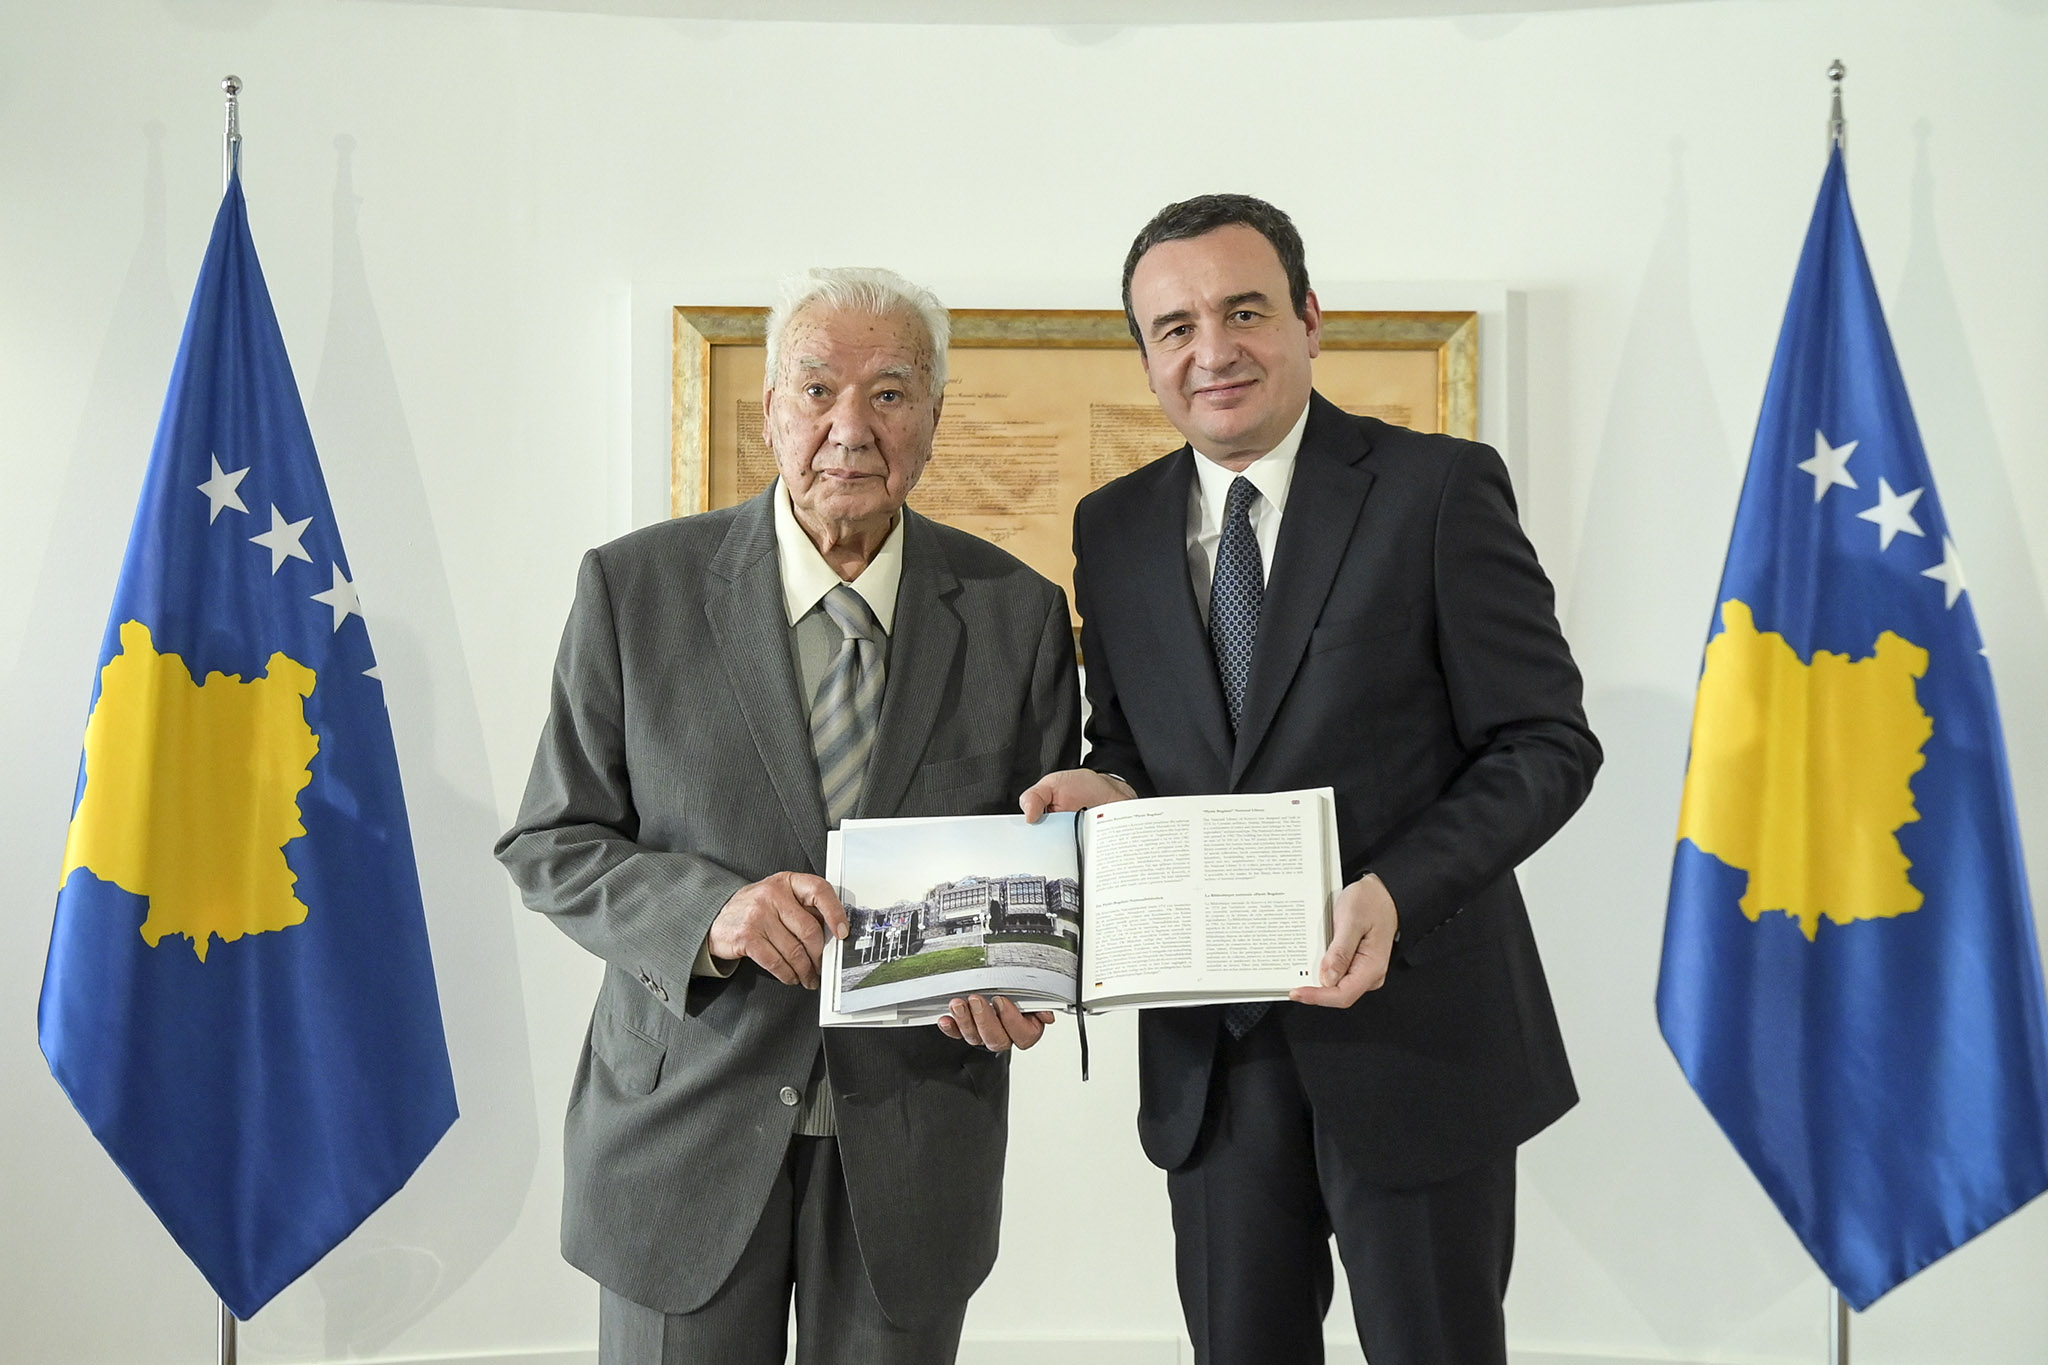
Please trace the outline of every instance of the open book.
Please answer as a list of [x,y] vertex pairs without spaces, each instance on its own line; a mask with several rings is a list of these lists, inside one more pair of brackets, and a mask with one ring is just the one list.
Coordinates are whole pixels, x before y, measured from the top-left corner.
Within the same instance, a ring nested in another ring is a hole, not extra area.
[[1007,995],[1023,1009],[1106,1009],[1284,999],[1294,987],[1319,984],[1316,967],[1328,944],[1332,900],[1341,883],[1333,792],[1326,788],[1282,793],[1137,799],[1026,822],[1022,816],[849,820],[829,836],[827,872],[851,920],[849,936],[827,944],[821,991],[821,1022],[827,1025],[925,1023],[944,1015],[950,999],[973,993]]

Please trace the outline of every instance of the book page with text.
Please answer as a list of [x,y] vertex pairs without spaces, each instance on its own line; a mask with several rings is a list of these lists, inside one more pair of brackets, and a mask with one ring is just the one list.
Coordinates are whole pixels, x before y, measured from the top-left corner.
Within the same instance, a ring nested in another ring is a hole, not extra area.
[[1145,799],[1096,808],[1083,815],[1083,1001],[1091,1005],[1209,1002],[1283,998],[1294,987],[1311,983],[1317,961],[1327,945],[1330,902],[1337,885],[1333,793],[1318,791]]

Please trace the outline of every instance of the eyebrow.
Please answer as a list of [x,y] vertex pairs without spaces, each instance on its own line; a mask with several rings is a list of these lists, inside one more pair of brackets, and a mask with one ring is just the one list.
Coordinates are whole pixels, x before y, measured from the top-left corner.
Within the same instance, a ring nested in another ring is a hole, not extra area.
[[[884,368],[876,372],[876,377],[900,381],[916,380],[921,370],[916,364],[907,363]],[[831,367],[823,358],[812,356],[798,356],[795,361],[800,370],[810,372],[830,372]]]
[[[1271,299],[1262,291],[1253,290],[1227,296],[1221,303],[1221,311],[1227,313],[1245,305],[1271,306]],[[1149,326],[1153,330],[1190,320],[1193,316],[1192,310],[1179,309],[1157,315],[1151,319]]]
[[1156,330],[1162,327],[1188,320],[1192,315],[1190,310],[1180,309],[1157,315],[1150,320],[1149,328]]

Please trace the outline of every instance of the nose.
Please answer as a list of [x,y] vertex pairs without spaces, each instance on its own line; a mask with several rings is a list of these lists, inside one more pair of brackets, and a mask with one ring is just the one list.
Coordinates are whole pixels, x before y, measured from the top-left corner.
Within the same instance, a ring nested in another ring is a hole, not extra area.
[[829,441],[833,444],[850,451],[863,449],[873,444],[874,432],[871,414],[864,395],[858,392],[856,386],[850,386],[839,394],[830,413]]
[[1193,361],[1200,370],[1217,375],[1231,368],[1241,352],[1235,338],[1224,327],[1211,326],[1200,329],[1193,346]]

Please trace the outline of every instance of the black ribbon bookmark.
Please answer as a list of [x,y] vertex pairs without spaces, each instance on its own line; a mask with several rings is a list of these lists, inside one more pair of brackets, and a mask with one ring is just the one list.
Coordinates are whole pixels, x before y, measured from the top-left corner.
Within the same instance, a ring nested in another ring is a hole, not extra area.
[[[1084,985],[1081,956],[1077,950],[1075,1015],[1078,1038],[1081,1078],[1084,1083],[1088,1082],[1090,1071],[1090,1053],[1086,1022],[1088,1012],[1081,998]],[[1082,867],[1082,823],[1087,813],[1085,809],[1077,814],[1074,826],[1076,846],[1077,875]],[[1085,944],[1087,933],[1087,915],[1085,907],[1085,887],[1081,887],[1077,909],[1081,922],[1081,943]]]

